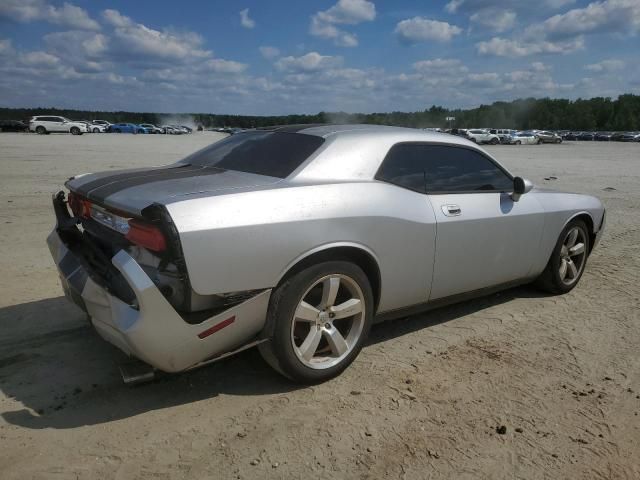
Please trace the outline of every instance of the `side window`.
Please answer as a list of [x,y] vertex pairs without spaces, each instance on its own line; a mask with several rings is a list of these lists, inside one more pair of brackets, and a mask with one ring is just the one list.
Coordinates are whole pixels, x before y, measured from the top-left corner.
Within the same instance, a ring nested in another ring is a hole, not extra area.
[[423,147],[428,150],[428,158],[426,170],[426,190],[430,193],[483,191],[511,191],[513,187],[513,180],[501,169],[485,156],[474,150],[466,148],[451,146],[431,145]]
[[395,145],[390,150],[376,175],[376,179],[384,181],[419,192],[434,193],[489,191],[511,191],[513,187],[513,180],[489,159],[475,150],[461,147],[442,145],[414,144],[407,143]]
[[425,193],[425,158],[422,154],[422,146],[413,144],[399,144],[392,147],[385,158],[375,177],[377,179],[422,193]]

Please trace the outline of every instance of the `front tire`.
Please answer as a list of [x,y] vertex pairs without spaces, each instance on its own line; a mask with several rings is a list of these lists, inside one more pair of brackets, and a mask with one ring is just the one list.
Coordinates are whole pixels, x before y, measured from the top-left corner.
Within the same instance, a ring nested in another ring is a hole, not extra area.
[[338,375],[351,364],[361,349],[369,333],[373,316],[373,293],[367,277],[359,267],[347,261],[329,261],[309,267],[291,276],[273,291],[266,322],[273,329],[270,340],[258,346],[265,361],[284,376],[301,383],[317,383],[325,381]]
[[493,145],[497,145],[499,142],[500,141],[496,138],[493,138],[490,143]]
[[584,271],[590,249],[590,240],[586,224],[580,220],[573,220],[567,224],[561,233],[551,256],[545,269],[535,282],[536,286],[549,293],[558,294],[568,293],[577,285]]

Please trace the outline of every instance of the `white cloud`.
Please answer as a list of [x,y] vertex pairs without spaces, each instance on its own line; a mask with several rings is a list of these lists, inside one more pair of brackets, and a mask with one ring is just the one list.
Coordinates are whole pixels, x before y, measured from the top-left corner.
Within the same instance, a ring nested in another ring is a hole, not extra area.
[[424,60],[413,63],[414,70],[423,74],[446,76],[455,76],[467,73],[468,69],[459,59],[445,59],[437,58],[432,60]]
[[512,57],[520,57],[538,54],[567,54],[584,48],[586,35],[602,33],[633,34],[640,30],[640,0],[604,0],[599,2],[593,2],[582,8],[576,8],[562,14],[554,15],[542,22],[533,24],[526,28],[523,33],[516,38],[511,39],[496,37],[489,40],[476,43],[476,49],[479,54]]
[[243,27],[248,29],[252,29],[255,27],[256,23],[254,20],[249,17],[249,10],[250,9],[246,8],[239,12],[240,16],[240,22]]
[[325,11],[318,12],[316,15],[321,21],[333,24],[344,24],[355,25],[367,21],[371,21],[375,19],[376,15],[375,5],[371,2],[366,0],[339,0],[337,4]]
[[243,72],[247,69],[248,65],[239,62],[221,59],[209,59],[204,64],[204,68],[213,72],[220,73],[230,73],[235,74]]
[[0,3],[0,17],[8,18],[15,21],[27,23],[37,21],[45,21],[54,24],[77,29],[94,30],[99,30],[100,26],[95,20],[91,19],[86,10],[69,3],[65,2],[60,8],[49,4],[44,0],[3,0]]
[[529,38],[534,38],[538,36],[543,36],[547,38],[567,38],[585,34],[609,32],[624,33],[636,33],[640,28],[640,0],[605,0],[600,2],[593,2],[582,8],[573,9],[565,13],[554,15],[541,23],[528,28],[526,33]]
[[372,2],[365,0],[339,0],[338,3],[327,10],[318,12],[311,17],[311,22],[309,31],[311,35],[321,38],[333,40],[337,46],[348,47],[354,47],[358,45],[357,36],[342,29],[335,25],[356,25],[363,22],[375,20],[376,14],[375,6]]
[[470,16],[470,21],[491,29],[497,32],[503,32],[510,29],[515,25],[516,17],[516,13],[512,11],[498,8],[486,8],[488,9],[483,9]]
[[625,68],[625,62],[621,60],[617,59],[607,59],[600,62],[592,64],[586,65],[584,68],[587,70],[594,72],[610,72],[622,70]]
[[498,73],[492,72],[487,73],[473,73],[469,74],[466,78],[466,82],[469,86],[478,88],[485,87],[498,87],[501,83],[501,79]]
[[58,57],[45,52],[39,51],[34,51],[20,55],[20,62],[25,65],[31,67],[52,68],[56,67],[60,64],[60,60]]
[[574,3],[575,3],[576,0],[545,0],[544,4],[549,7],[551,8],[558,9]]
[[102,12],[103,19],[109,24],[114,27],[120,28],[131,27],[135,25],[135,22],[130,18],[121,14],[119,11],[112,9],[107,9]]
[[14,55],[15,51],[12,45],[12,41],[9,39],[3,39],[1,40],[0,41],[0,56]]
[[72,30],[63,32],[54,32],[46,35],[42,38],[51,52],[64,52],[70,58],[77,57],[81,52],[85,57],[94,58],[101,57],[108,49],[108,37],[102,33],[98,33],[85,31]]
[[404,43],[413,43],[422,42],[430,40],[441,42],[445,42],[449,41],[456,35],[461,33],[462,29],[454,25],[444,22],[421,17],[416,17],[404,20],[399,22],[396,27],[395,32]]
[[311,52],[299,57],[288,56],[280,59],[275,63],[276,69],[287,72],[302,72],[306,73],[335,68],[340,66],[343,61],[342,57],[334,56],[323,56],[316,52]]
[[271,60],[278,57],[280,55],[280,51],[278,48],[271,46],[260,46],[259,49],[260,52],[263,57],[268,60]]
[[109,9],[103,12],[103,17],[106,22],[114,27],[113,38],[114,48],[122,57],[134,57],[139,60],[154,61],[170,60],[184,62],[195,59],[203,59],[211,56],[211,52],[202,48],[203,40],[201,36],[193,32],[177,32],[166,29],[162,31],[156,30],[136,22],[114,10]]
[[488,41],[484,41],[476,43],[476,49],[479,54],[507,57],[522,57],[537,54],[567,54],[584,48],[584,39],[580,37],[571,40],[560,42],[551,42],[543,40],[539,41],[524,41],[509,39],[498,37],[494,37]]
[[470,13],[488,9],[500,9],[521,7],[526,4],[521,0],[451,0],[445,5],[445,9],[449,14],[466,13]]

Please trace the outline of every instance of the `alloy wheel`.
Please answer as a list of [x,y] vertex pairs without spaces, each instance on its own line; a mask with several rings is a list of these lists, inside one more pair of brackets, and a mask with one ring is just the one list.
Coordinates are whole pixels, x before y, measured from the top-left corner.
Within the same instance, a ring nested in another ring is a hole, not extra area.
[[326,369],[335,366],[348,356],[357,344],[361,336],[365,322],[365,301],[363,293],[356,281],[344,274],[331,274],[318,279],[302,296],[295,311],[291,324],[291,340],[294,352],[300,362],[312,369]]
[[563,242],[560,252],[560,257],[559,276],[561,281],[567,285],[571,285],[576,282],[580,275],[584,266],[586,258],[586,242],[584,230],[576,226],[568,231]]

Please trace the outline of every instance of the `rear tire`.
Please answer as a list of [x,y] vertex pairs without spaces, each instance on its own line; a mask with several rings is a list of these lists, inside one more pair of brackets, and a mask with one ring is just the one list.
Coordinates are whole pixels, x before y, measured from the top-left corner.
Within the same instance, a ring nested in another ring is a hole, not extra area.
[[338,375],[351,364],[360,351],[369,333],[373,316],[373,293],[366,274],[355,264],[345,261],[330,261],[311,266],[293,275],[287,279],[273,291],[267,316],[267,328],[271,329],[270,340],[259,345],[260,353],[268,364],[281,374],[297,382],[311,384],[325,381]]
[[572,290],[578,283],[584,271],[590,249],[590,240],[586,224],[581,220],[573,220],[567,224],[560,234],[551,256],[545,269],[534,283],[539,288],[544,291],[555,294],[564,294]]
[[100,133],[100,132],[99,128],[95,128],[91,131],[94,133]]
[[523,143],[519,140],[515,142],[516,145],[520,145]]
[[121,133],[121,129],[115,129],[114,132],[117,133]]
[[70,129],[70,133],[73,135],[80,135],[80,129],[77,127],[73,127]]
[[47,133],[46,129],[42,126],[37,126],[35,130],[37,134],[42,135]]
[[490,143],[493,145],[497,145],[499,142],[500,141],[496,138],[493,138]]

